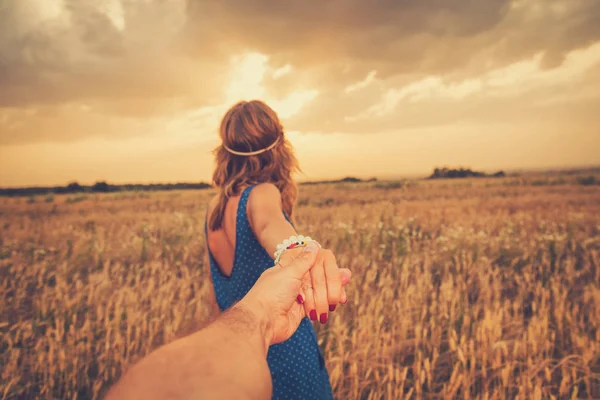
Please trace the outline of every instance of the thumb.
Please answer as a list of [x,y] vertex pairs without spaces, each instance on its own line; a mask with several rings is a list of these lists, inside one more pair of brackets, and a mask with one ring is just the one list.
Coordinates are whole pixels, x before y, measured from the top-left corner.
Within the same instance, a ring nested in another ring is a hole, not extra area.
[[302,279],[315,263],[320,246],[314,241],[310,241],[307,245],[302,253],[297,257],[293,260],[292,264],[286,269],[289,271],[298,279]]

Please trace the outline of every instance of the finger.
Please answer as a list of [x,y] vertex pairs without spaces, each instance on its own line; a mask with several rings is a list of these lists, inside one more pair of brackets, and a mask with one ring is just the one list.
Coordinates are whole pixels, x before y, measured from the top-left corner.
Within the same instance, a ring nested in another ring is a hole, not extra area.
[[302,306],[298,304],[294,304],[290,310],[287,315],[288,317],[288,325],[292,328],[292,332],[290,336],[296,331],[302,320],[305,316],[305,314]]
[[347,302],[347,296],[346,291],[344,287],[342,287],[342,289],[340,299],[340,303],[342,304],[346,304]]
[[319,317],[319,321],[323,324],[327,323],[329,307],[327,293],[327,283],[324,268],[324,258],[319,256],[313,268],[311,268],[310,273],[312,279],[312,283],[315,303],[316,312]]
[[326,281],[328,307],[329,311],[334,311],[340,300],[342,285],[340,270],[338,266],[334,255],[330,252],[323,253],[324,263],[324,270]]
[[304,305],[306,297],[306,295],[302,289],[300,289],[297,295],[297,296],[296,300],[298,304],[303,305]]
[[[306,286],[310,286],[311,284],[310,277],[310,273],[306,273],[302,279],[302,284],[298,292],[297,299],[296,298],[298,304],[302,305],[306,310],[306,305],[305,307],[307,296],[305,291],[303,288]],[[306,316],[310,315],[308,314],[310,310],[306,311]]]
[[316,307],[313,288],[312,287],[312,278],[308,272],[303,280],[302,286],[302,290],[304,295],[304,304],[305,314],[313,321],[317,321],[317,316]]
[[348,299],[347,298],[346,290],[345,290],[344,286],[348,284],[350,281],[352,274],[350,270],[345,268],[341,268],[343,269],[340,269],[340,274],[342,283],[342,287],[341,291],[340,300],[339,302],[342,304],[346,304]]
[[342,286],[343,286],[347,285],[350,281],[352,276],[352,274],[350,270],[345,268],[340,268],[342,269],[339,269],[341,281]]
[[298,257],[294,258],[288,268],[285,268],[285,270],[289,271],[299,280],[301,280],[311,268],[314,264],[317,258],[319,251],[319,247],[317,243],[312,241],[307,244],[302,253]]
[[[314,296],[311,289],[312,285],[312,281],[309,273],[306,273],[302,279],[302,285],[299,290],[296,300],[298,304],[302,305],[304,309],[305,316],[310,316],[311,310],[315,310],[314,300]],[[314,311],[314,315],[312,319],[316,321],[316,311]],[[311,296],[307,295],[307,291],[310,291],[310,295]],[[308,288],[306,292],[304,287]]]

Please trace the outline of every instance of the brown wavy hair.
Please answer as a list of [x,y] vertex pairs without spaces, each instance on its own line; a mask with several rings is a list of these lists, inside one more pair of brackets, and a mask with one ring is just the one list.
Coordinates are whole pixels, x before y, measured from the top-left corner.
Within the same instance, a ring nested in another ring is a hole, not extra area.
[[[221,229],[228,199],[241,193],[243,189],[249,186],[262,183],[273,183],[281,193],[284,210],[293,221],[294,215],[294,207],[297,197],[297,187],[292,174],[301,171],[292,146],[285,136],[283,127],[275,111],[260,100],[238,102],[227,111],[221,122],[219,131],[222,142],[214,151],[216,167],[212,178],[213,184],[219,191],[217,205],[209,217],[209,226],[212,231]],[[246,156],[235,155],[226,150],[225,146],[232,150],[240,152],[250,152],[263,149],[273,144],[276,140],[280,140],[275,147],[258,155]]]

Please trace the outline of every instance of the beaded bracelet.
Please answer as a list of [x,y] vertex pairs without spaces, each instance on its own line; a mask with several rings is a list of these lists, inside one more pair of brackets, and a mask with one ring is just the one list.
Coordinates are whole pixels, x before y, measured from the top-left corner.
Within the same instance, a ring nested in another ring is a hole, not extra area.
[[310,241],[314,240],[307,236],[300,235],[298,236],[291,236],[290,238],[286,239],[281,243],[277,245],[277,249],[274,254],[275,264],[276,265],[278,264],[283,253],[287,250],[299,247],[303,247],[307,245]]

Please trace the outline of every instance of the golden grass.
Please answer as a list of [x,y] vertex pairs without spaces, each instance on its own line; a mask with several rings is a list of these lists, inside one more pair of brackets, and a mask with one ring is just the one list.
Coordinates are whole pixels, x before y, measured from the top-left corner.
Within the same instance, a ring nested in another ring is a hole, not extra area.
[[[550,186],[513,185],[507,180],[423,182],[409,185],[363,184],[301,187],[298,214],[300,232],[311,235],[336,252],[340,265],[353,269],[349,303],[334,312],[328,325],[316,326],[337,399],[455,398],[600,398],[600,187],[565,184]],[[25,199],[0,199],[0,365],[0,398],[93,398],[101,396],[127,366],[158,346],[199,325],[207,318],[203,223],[209,191],[144,194],[133,193]]]

